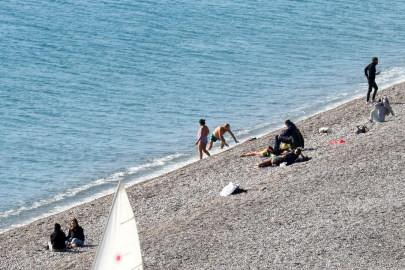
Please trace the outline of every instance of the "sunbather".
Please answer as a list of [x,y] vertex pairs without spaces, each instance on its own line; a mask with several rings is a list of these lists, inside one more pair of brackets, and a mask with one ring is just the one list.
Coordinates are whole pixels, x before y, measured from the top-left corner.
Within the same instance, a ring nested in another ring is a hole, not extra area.
[[240,157],[256,156],[268,157],[268,154],[267,149],[263,149],[265,150],[255,152],[251,152],[244,154],[243,153]]
[[271,156],[271,154],[277,155],[273,148],[271,147],[269,147],[261,151],[251,152],[243,154],[239,157],[257,156],[267,157]]
[[282,163],[287,161],[287,165],[290,165],[294,163],[298,158],[301,155],[302,158],[305,159],[301,151],[301,149],[297,148],[294,152],[286,153],[281,156],[278,156],[270,159],[261,163],[255,164],[254,166],[255,168],[272,166],[274,165],[278,166]]

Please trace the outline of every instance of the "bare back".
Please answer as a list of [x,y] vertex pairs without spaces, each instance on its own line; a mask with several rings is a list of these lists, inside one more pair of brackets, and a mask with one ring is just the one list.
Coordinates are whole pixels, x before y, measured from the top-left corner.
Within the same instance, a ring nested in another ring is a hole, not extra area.
[[223,126],[219,126],[214,130],[213,134],[216,138],[220,138],[224,135],[223,134],[227,132],[227,129]]
[[203,127],[202,125],[200,132],[201,130],[201,135],[204,136],[208,136],[210,131],[209,132],[209,128],[208,127],[204,125]]

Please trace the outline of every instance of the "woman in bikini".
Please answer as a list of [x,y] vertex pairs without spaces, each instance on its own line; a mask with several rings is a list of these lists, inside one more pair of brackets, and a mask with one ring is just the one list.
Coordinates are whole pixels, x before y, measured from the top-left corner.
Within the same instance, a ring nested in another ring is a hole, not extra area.
[[209,152],[206,149],[206,148],[208,141],[209,129],[205,124],[205,119],[200,119],[199,121],[201,128],[199,129],[198,136],[198,141],[197,139],[196,145],[198,145],[199,155],[200,159],[202,159],[203,155],[202,151],[203,152],[208,156],[210,156]]

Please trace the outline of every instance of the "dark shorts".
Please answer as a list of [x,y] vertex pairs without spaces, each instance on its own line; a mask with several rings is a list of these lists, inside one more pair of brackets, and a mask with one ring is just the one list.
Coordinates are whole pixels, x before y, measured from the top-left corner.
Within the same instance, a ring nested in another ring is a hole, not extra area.
[[273,158],[273,164],[276,164],[278,167],[283,161],[284,163],[284,159],[280,156]]
[[214,134],[211,134],[210,139],[211,141],[215,142],[219,139],[215,137]]

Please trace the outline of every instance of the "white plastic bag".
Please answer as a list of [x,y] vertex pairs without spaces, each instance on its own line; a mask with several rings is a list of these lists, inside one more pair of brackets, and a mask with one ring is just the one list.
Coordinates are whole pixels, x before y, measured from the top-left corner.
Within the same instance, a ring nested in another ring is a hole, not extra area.
[[226,185],[220,193],[221,196],[228,196],[235,192],[239,187],[240,186],[234,183],[230,182],[227,186]]

